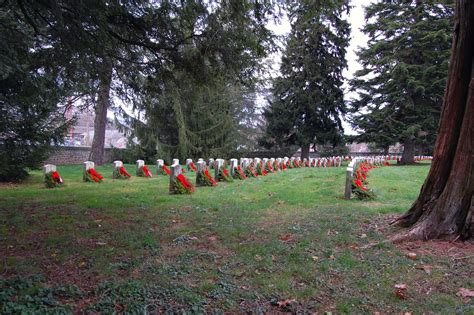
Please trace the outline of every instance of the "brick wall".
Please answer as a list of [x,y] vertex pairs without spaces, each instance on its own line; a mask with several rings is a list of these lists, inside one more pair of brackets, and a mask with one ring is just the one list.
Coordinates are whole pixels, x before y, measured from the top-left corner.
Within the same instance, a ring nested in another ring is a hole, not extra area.
[[[47,164],[63,165],[76,164],[81,164],[89,159],[90,147],[73,147],[66,146],[62,147],[56,147],[53,151],[49,157],[44,163]],[[112,162],[111,152],[112,148],[105,148],[104,161],[106,163]]]

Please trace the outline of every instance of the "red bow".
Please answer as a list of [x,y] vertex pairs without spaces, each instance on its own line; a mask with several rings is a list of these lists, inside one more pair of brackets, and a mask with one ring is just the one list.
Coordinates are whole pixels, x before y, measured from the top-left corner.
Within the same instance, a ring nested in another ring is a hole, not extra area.
[[213,186],[217,186],[217,184],[215,180],[211,177],[207,168],[206,169],[204,172],[204,175],[209,179]]
[[121,166],[119,170],[119,174],[123,175],[127,177],[131,177],[129,173],[125,170],[124,166]]
[[53,171],[51,175],[53,180],[58,183],[61,184],[63,183],[63,181],[58,172],[57,171]]
[[191,191],[194,192],[195,190],[195,189],[182,174],[179,174],[177,177],[177,178],[183,185],[187,191]]
[[90,175],[93,181],[98,182],[103,180],[103,176],[100,173],[96,172],[94,168],[91,168],[86,171],[90,174]]

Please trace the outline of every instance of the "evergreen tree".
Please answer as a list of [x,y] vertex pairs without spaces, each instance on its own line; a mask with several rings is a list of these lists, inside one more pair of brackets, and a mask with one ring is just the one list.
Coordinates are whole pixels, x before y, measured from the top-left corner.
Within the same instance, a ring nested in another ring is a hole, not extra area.
[[49,38],[45,36],[40,36],[48,27],[47,23],[40,23],[33,25],[21,18],[21,11],[19,7],[10,7],[3,2],[0,13],[0,161],[0,181],[20,180],[29,175],[25,169],[39,167],[46,157],[49,149],[53,143],[57,143],[61,141],[68,127],[68,123],[64,119],[63,113],[67,99],[74,92],[73,83],[66,70],[67,64],[75,64],[74,60],[65,60],[56,58],[56,50],[50,44]]
[[366,24],[362,30],[369,38],[367,47],[359,50],[358,56],[363,69],[357,72],[351,83],[352,89],[358,93],[358,98],[352,102],[352,123],[361,133],[359,141],[373,142],[383,148],[400,141],[404,146],[402,163],[412,163],[416,146],[432,146],[436,137],[436,128],[439,119],[444,87],[446,80],[453,21],[453,7],[451,1],[442,0],[408,1],[396,0],[398,1],[382,1],[369,5],[366,9]]
[[345,107],[342,88],[343,81],[342,72],[347,64],[345,59],[346,49],[349,43],[349,36],[350,28],[348,22],[341,16],[349,11],[349,1],[345,0],[331,1],[316,1],[302,0],[296,2],[289,7],[289,13],[292,29],[287,42],[280,69],[282,75],[274,81],[273,90],[273,100],[268,108],[264,113],[268,123],[265,138],[266,144],[279,146],[296,145],[302,147],[302,158],[308,157],[311,144],[338,144],[342,139],[343,130],[340,115],[345,113]]
[[219,155],[224,156],[238,147],[238,133],[245,107],[256,83],[255,78],[260,68],[259,60],[272,50],[272,35],[265,26],[274,9],[270,4],[256,5],[247,0],[210,5],[198,2],[168,3],[157,8],[154,17],[159,16],[161,20],[150,23],[150,43],[160,43],[161,34],[174,34],[166,37],[168,49],[149,47],[145,53],[144,64],[137,74],[122,78],[133,89],[134,109],[139,112],[138,117],[122,112],[126,122],[133,127],[132,136],[136,136],[141,144],[156,149],[161,157],[168,158],[207,157]]

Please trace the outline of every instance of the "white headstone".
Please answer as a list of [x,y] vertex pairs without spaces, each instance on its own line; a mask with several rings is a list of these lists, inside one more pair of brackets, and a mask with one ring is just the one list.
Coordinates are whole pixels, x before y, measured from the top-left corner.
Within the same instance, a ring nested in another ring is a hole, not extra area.
[[123,166],[123,162],[121,161],[117,161],[119,160],[113,162],[114,166],[114,168],[119,168]]
[[43,166],[43,174],[47,174],[53,172],[57,171],[56,170],[56,165],[51,164],[47,164]]
[[222,168],[224,164],[224,160],[222,159],[216,159],[214,162],[215,171],[215,175],[214,177],[217,182],[219,178],[219,173],[221,168]]
[[238,160],[236,159],[230,159],[230,176],[233,177],[234,177],[234,175],[236,171],[238,164]]
[[179,159],[173,159],[172,161],[172,165],[179,164]]
[[164,164],[164,160],[160,159],[159,158],[156,162],[157,170],[160,171]]
[[139,169],[139,168],[144,166],[145,164],[144,160],[138,160],[137,159],[136,164],[137,169]]
[[85,163],[84,161],[83,167],[84,165],[84,170],[86,171],[90,169],[93,169],[95,167],[95,163],[91,161],[86,161]]
[[181,166],[179,165],[179,161],[178,163],[173,163],[173,165],[171,167],[170,173],[170,177],[169,192],[172,194],[176,193],[175,189],[175,185],[178,175],[181,174]]

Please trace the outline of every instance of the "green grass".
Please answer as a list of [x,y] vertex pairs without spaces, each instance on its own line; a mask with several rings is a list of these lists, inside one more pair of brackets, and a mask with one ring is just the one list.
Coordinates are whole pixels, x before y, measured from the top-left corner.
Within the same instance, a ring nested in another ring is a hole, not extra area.
[[[390,244],[382,244],[369,249],[359,249],[364,245],[385,239],[392,230],[384,229],[391,216],[405,212],[416,198],[429,168],[429,163],[414,167],[383,167],[371,171],[369,181],[377,196],[373,201],[342,200],[345,168],[299,169],[212,187],[200,188],[191,196],[168,195],[168,177],[156,176],[150,179],[133,177],[125,181],[111,179],[112,166],[97,167],[106,178],[104,184],[82,183],[81,166],[59,166],[58,170],[66,183],[62,188],[44,189],[41,172],[35,171],[25,184],[0,187],[0,258],[0,303],[2,312],[72,312],[76,311],[141,313],[147,311],[192,312],[227,311],[271,312],[276,310],[298,312],[368,313],[372,312],[395,313],[410,311],[417,313],[474,313],[474,305],[455,296],[459,286],[473,289],[472,260],[456,261],[449,257],[424,255],[417,261],[409,260],[401,250]],[[407,299],[401,300],[394,295],[394,284],[407,283]],[[415,267],[423,262],[434,266],[431,275]],[[296,300],[285,307],[278,307],[277,301]],[[194,181],[194,174],[187,175]]]

